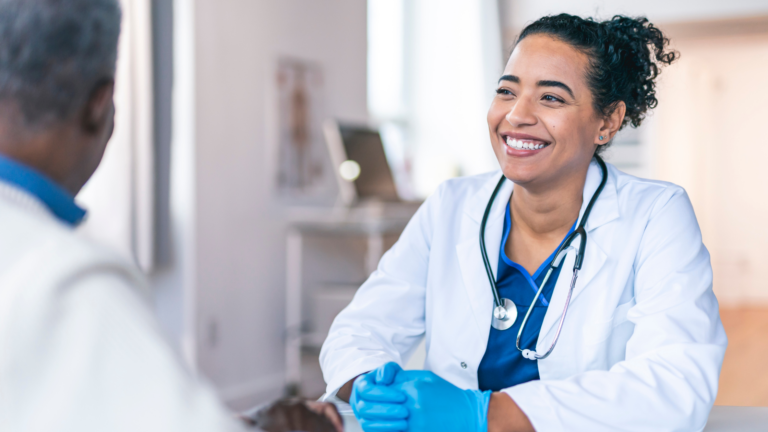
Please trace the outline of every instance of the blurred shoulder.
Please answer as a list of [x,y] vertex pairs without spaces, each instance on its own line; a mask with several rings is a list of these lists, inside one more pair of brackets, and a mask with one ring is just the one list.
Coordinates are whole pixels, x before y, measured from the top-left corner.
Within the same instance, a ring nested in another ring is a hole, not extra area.
[[69,227],[50,217],[30,212],[24,209],[0,201],[0,242],[6,246],[0,252],[0,273],[7,284],[23,285],[29,291],[36,287],[43,289],[54,289],[65,285],[70,287],[80,279],[96,275],[117,276],[130,286],[135,287],[142,296],[146,295],[146,287],[143,276],[131,262],[110,249],[85,238]]

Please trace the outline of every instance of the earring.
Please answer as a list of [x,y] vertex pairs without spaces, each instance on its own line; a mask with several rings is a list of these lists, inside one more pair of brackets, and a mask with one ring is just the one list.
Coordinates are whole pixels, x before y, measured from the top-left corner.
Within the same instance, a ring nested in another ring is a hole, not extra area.
[[601,141],[605,138],[603,136],[599,136],[599,140]]

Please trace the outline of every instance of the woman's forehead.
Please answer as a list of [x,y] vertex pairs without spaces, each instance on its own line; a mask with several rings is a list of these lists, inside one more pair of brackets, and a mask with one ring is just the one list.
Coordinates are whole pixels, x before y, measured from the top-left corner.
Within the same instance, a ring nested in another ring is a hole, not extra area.
[[576,92],[577,88],[586,89],[586,68],[590,59],[586,54],[565,42],[548,35],[538,34],[529,36],[518,43],[511,55],[504,71],[504,75],[511,75],[517,77],[522,85],[533,84],[542,80],[555,80],[565,82]]

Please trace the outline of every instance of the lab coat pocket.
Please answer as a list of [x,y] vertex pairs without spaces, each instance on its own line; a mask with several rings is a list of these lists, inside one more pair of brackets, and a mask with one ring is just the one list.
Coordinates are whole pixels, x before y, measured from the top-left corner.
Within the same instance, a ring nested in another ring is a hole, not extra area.
[[583,328],[584,334],[584,340],[585,344],[590,345],[600,343],[606,340],[611,334],[613,329],[627,321],[627,316],[628,312],[636,303],[634,296],[628,301],[617,306],[611,318],[603,321],[587,323]]

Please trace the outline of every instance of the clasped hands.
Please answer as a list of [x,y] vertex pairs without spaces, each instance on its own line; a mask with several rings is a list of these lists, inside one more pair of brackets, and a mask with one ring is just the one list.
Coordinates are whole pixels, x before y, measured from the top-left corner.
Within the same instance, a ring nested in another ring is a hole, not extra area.
[[350,405],[364,432],[416,431],[421,432],[439,431],[443,432],[458,431],[487,431],[487,416],[491,391],[462,390],[430,371],[415,370],[405,371],[397,363],[390,362],[373,371],[358,377],[353,384]]

